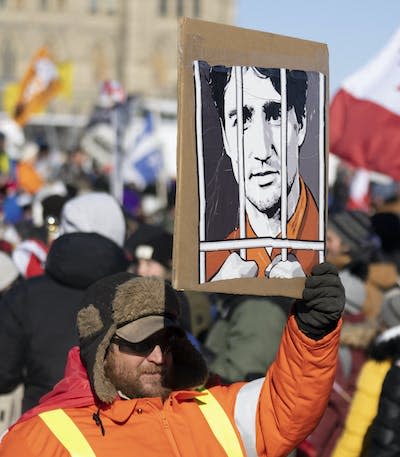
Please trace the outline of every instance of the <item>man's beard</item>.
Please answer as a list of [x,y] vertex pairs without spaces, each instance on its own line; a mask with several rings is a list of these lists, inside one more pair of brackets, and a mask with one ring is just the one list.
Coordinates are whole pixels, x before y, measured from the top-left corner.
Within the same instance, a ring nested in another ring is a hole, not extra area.
[[[164,386],[165,370],[159,366],[148,366],[144,368],[139,366],[135,369],[130,369],[124,366],[117,367],[113,356],[110,356],[105,367],[105,373],[115,388],[129,398],[160,397],[164,400],[171,394],[171,389]],[[156,375],[152,383],[144,383],[140,377],[147,374],[150,375]]]
[[[282,201],[281,196],[278,196],[276,200],[269,206],[264,206],[264,202],[255,200],[247,196],[248,201],[259,211],[267,216],[269,219],[274,218],[279,218],[280,220],[281,214],[281,209]],[[288,183],[287,190],[287,195],[288,197],[294,185],[295,177],[293,177],[292,181]]]

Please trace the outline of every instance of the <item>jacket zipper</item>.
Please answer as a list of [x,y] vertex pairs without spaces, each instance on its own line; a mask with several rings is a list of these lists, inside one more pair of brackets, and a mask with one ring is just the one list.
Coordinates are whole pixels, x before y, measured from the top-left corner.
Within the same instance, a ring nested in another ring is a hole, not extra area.
[[181,455],[179,451],[175,440],[171,430],[164,410],[162,410],[161,413],[161,418],[162,424],[173,451],[175,457],[181,457]]

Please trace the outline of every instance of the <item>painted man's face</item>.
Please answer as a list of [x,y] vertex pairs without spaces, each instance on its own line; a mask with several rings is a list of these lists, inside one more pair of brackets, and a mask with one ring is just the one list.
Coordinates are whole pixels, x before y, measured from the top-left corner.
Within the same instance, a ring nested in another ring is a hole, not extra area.
[[[243,103],[244,173],[246,197],[259,211],[268,213],[271,209],[280,208],[281,184],[281,113],[281,96],[274,88],[270,79],[258,73],[256,69],[249,68],[243,70]],[[236,91],[236,83],[233,73],[226,87],[224,96],[225,110],[225,130],[224,141],[226,152],[230,156],[236,180],[238,179],[237,122]],[[305,119],[302,126],[298,124],[294,108],[291,108],[287,116],[287,170],[288,194],[298,173],[298,150],[304,138],[305,128]]]

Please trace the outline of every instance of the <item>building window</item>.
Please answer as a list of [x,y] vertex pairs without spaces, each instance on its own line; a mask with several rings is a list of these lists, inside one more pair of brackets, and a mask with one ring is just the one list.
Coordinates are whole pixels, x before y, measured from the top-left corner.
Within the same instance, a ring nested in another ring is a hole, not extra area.
[[184,12],[183,4],[183,0],[177,0],[177,15],[178,17],[183,16]]
[[67,0],[58,0],[57,2],[57,6],[59,11],[63,11],[65,9],[66,1]]
[[200,15],[200,0],[193,0],[193,16],[195,17],[199,17]]
[[0,8],[5,8],[7,5],[7,1],[5,0],[0,0]]
[[48,0],[40,0],[39,5],[40,9],[43,10],[47,10],[48,8]]
[[90,3],[89,8],[90,14],[96,14],[98,11],[98,1],[96,0],[90,0]]
[[160,16],[166,16],[167,14],[167,0],[159,0],[159,12]]

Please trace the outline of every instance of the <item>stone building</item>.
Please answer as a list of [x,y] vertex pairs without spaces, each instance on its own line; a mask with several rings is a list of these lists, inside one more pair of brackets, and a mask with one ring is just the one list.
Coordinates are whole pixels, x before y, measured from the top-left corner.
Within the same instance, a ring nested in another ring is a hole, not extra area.
[[177,17],[185,16],[223,23],[233,24],[235,0],[0,0],[0,89],[9,82],[20,80],[36,50],[46,44],[58,62],[71,61],[74,70],[72,99],[66,100],[59,96],[51,102],[48,110],[52,112],[74,114],[87,114],[96,98],[101,81],[105,79],[118,79],[128,92],[141,94],[146,97],[176,98],[176,81]]

